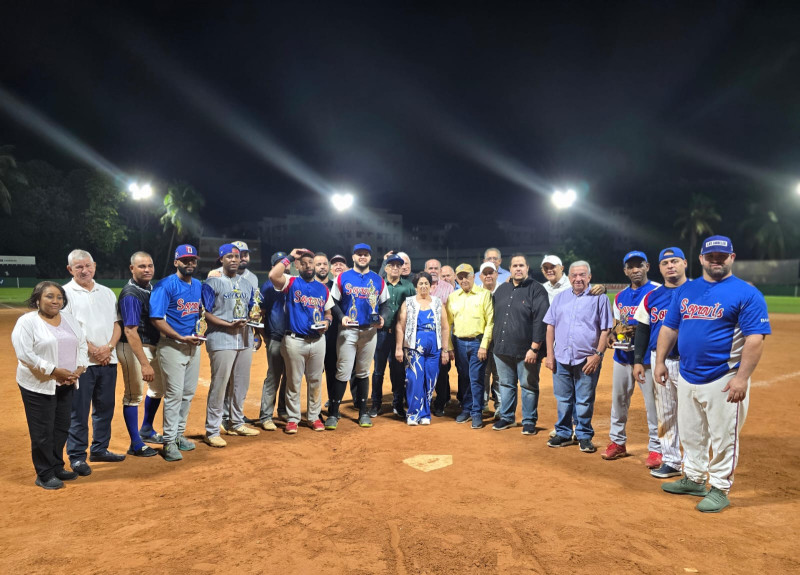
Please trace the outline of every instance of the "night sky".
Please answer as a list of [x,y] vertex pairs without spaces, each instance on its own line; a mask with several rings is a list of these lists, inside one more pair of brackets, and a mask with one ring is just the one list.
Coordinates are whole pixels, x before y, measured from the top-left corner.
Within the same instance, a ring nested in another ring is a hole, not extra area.
[[[89,4],[21,2],[3,5],[1,89],[53,121],[122,173],[190,182],[207,198],[204,219],[235,221],[318,206],[331,186],[352,186],[362,203],[401,212],[409,223],[489,217],[525,223],[541,208],[542,194],[567,183],[578,187],[589,204],[624,204],[636,209],[674,207],[699,190],[722,202],[736,189],[757,190],[765,199],[786,193],[800,177],[800,8],[793,2],[573,2],[465,3],[341,2],[228,4],[163,1]],[[15,144],[18,160],[43,158],[67,170],[84,164],[18,121],[19,110],[0,108],[0,143]]]

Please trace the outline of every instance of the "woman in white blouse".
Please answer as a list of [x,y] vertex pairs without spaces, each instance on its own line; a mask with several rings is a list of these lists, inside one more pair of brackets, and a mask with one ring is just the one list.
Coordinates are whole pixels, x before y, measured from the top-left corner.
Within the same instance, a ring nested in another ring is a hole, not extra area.
[[69,430],[73,392],[78,384],[78,379],[88,366],[87,344],[78,322],[69,314],[62,311],[68,301],[64,289],[54,282],[44,281],[36,285],[27,303],[29,307],[37,309],[19,317],[12,333],[12,342],[18,361],[16,378],[21,392],[31,439],[32,459],[37,476],[35,484],[45,489],[59,489],[64,487],[63,481],[77,479],[77,473],[64,469],[63,453]]

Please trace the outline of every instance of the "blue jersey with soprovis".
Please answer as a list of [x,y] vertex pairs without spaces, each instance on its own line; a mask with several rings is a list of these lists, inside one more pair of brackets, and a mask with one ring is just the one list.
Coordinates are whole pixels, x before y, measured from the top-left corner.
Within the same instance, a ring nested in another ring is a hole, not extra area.
[[[628,324],[634,326],[638,323],[634,318],[637,309],[645,295],[653,290],[661,284],[649,281],[638,288],[629,287],[617,293],[614,302],[614,317],[617,321],[627,317]],[[621,364],[630,365],[634,365],[634,352],[616,349],[614,355],[614,361]],[[645,358],[645,364],[649,364],[649,358]]]
[[374,313],[378,313],[378,308],[380,304],[389,299],[389,294],[385,282],[377,273],[370,271],[362,274],[353,269],[349,269],[339,275],[333,284],[332,293],[333,298],[337,300],[345,316],[350,316],[352,309],[359,326],[370,326],[370,315],[374,312],[369,301],[369,295],[372,290],[377,296]]
[[167,322],[179,335],[184,336],[192,335],[195,330],[195,326],[200,314],[201,304],[202,285],[200,281],[194,278],[188,283],[180,279],[176,273],[159,281],[153,289],[150,298],[150,318],[164,318]]
[[743,280],[732,275],[718,282],[710,282],[702,278],[686,283],[675,290],[664,323],[667,327],[678,330],[678,347],[680,355],[680,374],[688,383],[703,384],[715,381],[739,366],[746,336],[757,334],[770,334],[771,330],[765,300],[760,291]]
[[[651,356],[651,352],[655,350],[659,333],[668,310],[675,288],[669,288],[664,285],[662,285],[646,294],[637,310],[636,317],[638,323],[645,323],[650,325],[650,336],[644,360],[648,360]],[[677,344],[667,356],[670,360],[677,358],[679,354]]]
[[285,300],[288,330],[302,336],[314,335],[319,336],[319,332],[310,327],[315,323],[315,311],[321,321],[324,317],[324,312],[334,305],[328,288],[323,283],[313,280],[309,282],[298,276],[284,276],[286,280],[282,291],[285,295]]

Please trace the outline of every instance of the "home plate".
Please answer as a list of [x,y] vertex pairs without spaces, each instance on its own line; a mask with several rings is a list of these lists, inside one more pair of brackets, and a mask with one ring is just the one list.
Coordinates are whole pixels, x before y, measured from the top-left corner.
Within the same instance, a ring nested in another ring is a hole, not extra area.
[[452,455],[419,455],[403,460],[404,463],[414,468],[424,472],[428,472],[446,467],[453,464],[453,460]]

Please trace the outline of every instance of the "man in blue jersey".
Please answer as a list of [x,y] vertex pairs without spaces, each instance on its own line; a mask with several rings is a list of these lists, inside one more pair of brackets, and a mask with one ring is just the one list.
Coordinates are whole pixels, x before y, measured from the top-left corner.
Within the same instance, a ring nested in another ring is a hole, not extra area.
[[[329,290],[324,284],[314,279],[314,252],[295,248],[287,257],[280,260],[274,265],[269,275],[275,290],[281,291],[286,299],[286,332],[281,344],[281,351],[286,369],[287,379],[286,401],[287,417],[286,434],[296,434],[301,416],[301,387],[304,375],[307,383],[307,417],[309,425],[314,431],[324,432],[323,422],[319,419],[321,408],[321,383],[326,346],[323,335],[332,322],[331,310],[334,306]],[[290,276],[285,273],[293,259],[300,276]]]
[[[645,295],[636,312],[635,318],[638,322],[635,334],[634,367],[633,372],[638,382],[653,387],[652,372],[646,365],[646,359],[650,357],[651,365],[655,365],[655,349],[658,336],[675,290],[687,281],[686,274],[687,262],[681,248],[671,247],[661,251],[659,255],[659,268],[665,283]],[[658,418],[658,427],[662,458],[662,466],[651,470],[651,475],[661,479],[681,475],[681,455],[677,419],[677,384],[679,361],[677,348],[673,348],[666,359],[669,376],[664,385],[655,386],[654,392]]]
[[200,346],[203,340],[195,335],[196,324],[201,315],[201,282],[192,277],[197,268],[198,256],[195,246],[184,244],[176,249],[174,262],[177,272],[163,279],[154,287],[150,299],[150,320],[161,334],[156,353],[165,387],[163,414],[164,422],[163,430],[164,456],[167,461],[177,461],[183,458],[181,451],[192,451],[196,446],[184,434],[192,399],[197,387],[200,368]]
[[331,294],[337,304],[333,309],[333,317],[341,324],[337,341],[337,372],[334,393],[329,399],[329,416],[325,422],[325,429],[336,430],[340,416],[339,407],[345,391],[347,379],[351,377],[355,365],[356,403],[359,413],[358,424],[362,427],[372,427],[372,421],[367,411],[367,397],[369,390],[369,376],[377,341],[377,330],[384,326],[385,304],[390,296],[384,280],[376,273],[369,270],[371,258],[371,248],[368,244],[358,243],[353,248],[353,268],[343,272],[335,279]]
[[[632,349],[628,351],[616,349],[613,356],[611,420],[610,429],[610,443],[601,455],[603,459],[612,460],[627,456],[626,441],[626,426],[631,399],[636,385],[636,380],[633,375],[634,354]],[[616,294],[613,309],[615,321],[636,327],[635,313],[644,296],[659,285],[648,280],[649,263],[645,254],[640,251],[630,251],[623,259],[623,271],[630,281],[630,286]],[[644,398],[649,434],[647,468],[658,468],[662,463],[658,433],[657,416],[652,381],[649,387],[645,381],[639,383]],[[610,348],[613,341],[613,333],[608,344]]]
[[[731,240],[723,236],[711,236],[703,242],[699,259],[703,269],[703,276],[676,289],[658,338],[654,374],[655,382],[663,385],[669,377],[666,359],[677,342],[680,359],[678,386],[678,421],[684,453],[684,476],[679,480],[662,484],[662,489],[668,493],[693,495],[703,497],[696,507],[700,512],[718,512],[729,505],[728,493],[732,485],[739,454],[739,434],[746,417],[749,399],[750,378],[761,357],[765,338],[771,331],[765,299],[757,289],[731,274],[735,256]],[[706,476],[712,488],[706,490]]]

